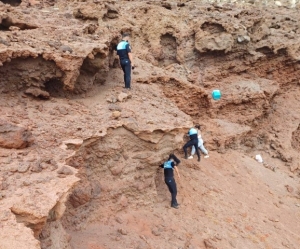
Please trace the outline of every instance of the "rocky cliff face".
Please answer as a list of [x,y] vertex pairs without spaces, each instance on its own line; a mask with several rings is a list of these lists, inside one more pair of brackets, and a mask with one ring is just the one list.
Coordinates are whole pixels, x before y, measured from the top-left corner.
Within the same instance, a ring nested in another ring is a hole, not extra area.
[[[51,249],[74,248],[136,248],[298,248],[300,237],[295,233],[299,228],[299,194],[298,190],[300,102],[299,78],[300,64],[299,8],[296,2],[249,1],[245,3],[186,1],[25,1],[0,1],[0,163],[0,248],[47,248]],[[181,206],[179,210],[169,209],[169,196],[158,166],[172,151],[182,158],[181,148],[185,141],[184,135],[194,122],[201,124],[205,145],[209,150],[211,157],[200,162],[182,159],[180,168],[182,176],[178,184],[178,196]],[[133,89],[129,92],[123,91],[123,77],[114,49],[122,32],[131,32],[131,42],[137,67],[133,72]],[[220,89],[223,95],[221,101],[212,101],[211,94],[212,89]],[[253,161],[255,154],[263,154],[264,165]]]

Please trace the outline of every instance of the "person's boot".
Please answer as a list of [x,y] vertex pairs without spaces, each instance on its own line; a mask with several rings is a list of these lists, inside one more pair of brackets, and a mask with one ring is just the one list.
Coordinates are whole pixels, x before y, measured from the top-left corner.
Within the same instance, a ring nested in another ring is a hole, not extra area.
[[198,159],[198,162],[200,162],[200,156]]
[[179,208],[179,204],[172,204],[171,207],[177,209]]

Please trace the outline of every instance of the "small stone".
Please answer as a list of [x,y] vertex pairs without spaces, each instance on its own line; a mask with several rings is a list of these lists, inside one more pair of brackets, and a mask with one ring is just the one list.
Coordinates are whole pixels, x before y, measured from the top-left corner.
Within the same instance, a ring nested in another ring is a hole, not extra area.
[[48,41],[48,45],[51,47],[53,47],[57,49],[60,49],[58,48],[62,45],[61,42],[57,41]]
[[66,107],[60,106],[59,108],[58,106],[58,111],[63,115],[67,115],[68,113],[68,111]]
[[72,53],[73,51],[70,47],[66,45],[61,45],[63,46],[60,46],[59,50],[63,52],[67,52]]
[[208,249],[216,249],[218,248],[214,246],[210,239],[205,239],[204,242],[205,247]]
[[249,36],[245,35],[243,36],[241,35],[237,37],[237,39],[238,43],[249,42],[250,42],[251,38]]
[[30,0],[28,1],[30,6],[32,6],[40,4],[40,1],[32,0]]
[[116,103],[117,101],[118,100],[114,97],[112,96],[108,98],[107,101],[107,102],[112,103]]
[[153,228],[152,230],[152,234],[156,236],[160,236],[161,234],[160,230],[157,228]]
[[42,112],[43,110],[43,105],[39,105],[36,107],[38,111]]
[[14,173],[18,171],[18,166],[16,165],[10,165],[9,170],[10,172]]
[[28,180],[24,180],[23,183],[24,186],[28,186],[32,183]]
[[217,240],[222,240],[222,236],[220,234],[216,234],[215,237]]
[[123,208],[124,207],[128,206],[128,201],[126,197],[127,196],[122,195],[122,197],[120,199],[120,204]]
[[275,1],[275,5],[280,6],[282,6],[282,3],[279,1]]
[[7,41],[1,38],[0,39],[0,44],[3,44],[7,46],[10,46],[10,43]]
[[282,245],[286,247],[286,248],[290,248],[289,244],[285,242],[282,242]]
[[294,191],[293,187],[289,186],[290,185],[285,185],[286,188],[289,193],[295,192]]
[[108,107],[109,110],[114,111],[121,111],[122,110],[121,107],[115,104],[110,104]]
[[50,165],[44,162],[43,162],[41,163],[40,164],[40,168],[43,169],[47,169],[49,166]]
[[112,114],[112,118],[117,119],[121,116],[121,112],[119,111],[113,111]]
[[116,221],[120,224],[121,224],[125,221],[120,217],[116,217]]
[[5,121],[0,119],[0,147],[11,149],[13,148],[17,149],[21,149],[30,146],[33,141],[32,133],[29,130],[19,126],[17,126],[14,124],[8,123]]
[[19,27],[15,26],[10,26],[9,29],[11,31],[18,31],[21,29]]
[[123,235],[127,235],[128,233],[125,229],[121,228],[117,230],[119,231],[118,232]]
[[31,166],[31,170],[30,168],[31,172],[36,172],[37,173],[42,171],[42,169],[40,165],[40,162],[35,162],[37,163],[33,163]]
[[62,166],[57,172],[58,174],[65,175],[72,175],[73,173],[73,172],[70,168],[66,166]]
[[275,222],[279,222],[279,219],[275,218],[276,217],[273,217],[269,218],[270,221]]
[[87,183],[86,183],[82,185],[78,185],[74,190],[69,199],[72,206],[76,208],[87,203],[91,200],[92,196],[92,192],[91,185]]
[[229,241],[230,245],[234,248],[236,248],[237,244],[236,241]]
[[39,183],[44,183],[48,181],[44,178],[40,177],[36,179],[36,182]]
[[110,170],[112,174],[112,175],[116,176],[121,174],[123,170],[123,167],[116,166],[118,167],[114,167],[110,168]]
[[49,170],[50,169],[52,171],[59,169],[58,168],[58,164],[56,163],[51,163],[50,166]]
[[122,92],[118,95],[117,100],[120,102],[124,102],[122,101],[128,98],[128,94],[127,94],[123,92]]
[[244,40],[243,36],[238,36],[237,41],[240,43],[242,43]]
[[244,37],[245,41],[250,42],[251,38],[249,36],[245,35]]

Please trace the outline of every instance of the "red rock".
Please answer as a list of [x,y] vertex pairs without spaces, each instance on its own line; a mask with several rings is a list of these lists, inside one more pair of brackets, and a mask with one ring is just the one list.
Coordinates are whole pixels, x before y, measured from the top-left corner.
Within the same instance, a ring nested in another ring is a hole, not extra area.
[[88,184],[84,184],[86,185],[80,185],[75,188],[73,192],[70,196],[70,202],[74,208],[78,207],[90,201],[92,196],[92,190],[90,185]]
[[21,149],[30,146],[30,145],[33,141],[32,133],[26,129],[22,127],[11,124],[3,120],[0,120],[0,147],[12,149],[12,148],[17,149]]

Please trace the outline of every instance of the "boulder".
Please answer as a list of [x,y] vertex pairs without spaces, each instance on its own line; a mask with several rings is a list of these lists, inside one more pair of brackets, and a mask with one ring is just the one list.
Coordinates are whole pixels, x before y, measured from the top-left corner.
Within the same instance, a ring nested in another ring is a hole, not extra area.
[[33,141],[32,133],[23,127],[17,126],[9,123],[3,120],[0,120],[0,147],[11,149],[21,149],[29,146]]

